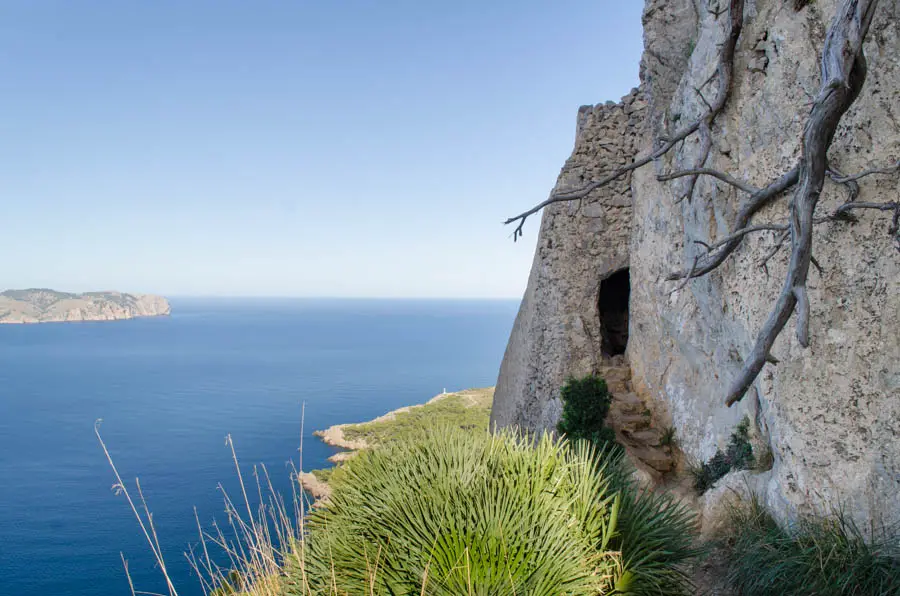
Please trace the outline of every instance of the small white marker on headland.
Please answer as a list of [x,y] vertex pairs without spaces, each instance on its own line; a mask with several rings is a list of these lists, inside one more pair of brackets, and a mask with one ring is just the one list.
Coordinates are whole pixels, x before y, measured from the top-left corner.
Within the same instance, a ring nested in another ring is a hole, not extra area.
[[443,394],[447,394],[446,388],[443,389]]

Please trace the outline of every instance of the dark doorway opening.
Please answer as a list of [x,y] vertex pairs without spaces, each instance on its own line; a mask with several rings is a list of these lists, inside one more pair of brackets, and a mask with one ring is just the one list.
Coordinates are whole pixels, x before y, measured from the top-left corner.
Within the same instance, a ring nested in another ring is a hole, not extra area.
[[614,273],[600,282],[598,305],[600,321],[601,343],[601,351],[606,356],[613,356],[624,354],[627,346],[630,288],[630,278],[629,269],[625,268]]

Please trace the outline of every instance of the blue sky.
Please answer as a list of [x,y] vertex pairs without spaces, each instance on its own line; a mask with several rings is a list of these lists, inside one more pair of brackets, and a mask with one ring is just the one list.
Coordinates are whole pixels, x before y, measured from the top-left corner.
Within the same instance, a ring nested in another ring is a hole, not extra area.
[[112,289],[180,295],[374,296],[383,297],[520,297],[527,281],[539,220],[528,221],[524,239],[514,244],[501,221],[545,198],[572,146],[577,106],[618,99],[637,83],[641,45],[639,1],[300,1],[16,1],[0,6],[0,287],[51,287],[67,290]]

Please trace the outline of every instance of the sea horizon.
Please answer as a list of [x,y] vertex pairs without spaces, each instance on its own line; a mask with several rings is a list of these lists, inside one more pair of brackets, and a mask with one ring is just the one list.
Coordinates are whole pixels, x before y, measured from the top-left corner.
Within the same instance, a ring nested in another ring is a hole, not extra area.
[[226,520],[218,484],[235,491],[234,468],[223,438],[233,436],[245,479],[252,477],[254,464],[265,463],[278,490],[289,492],[287,460],[297,461],[302,432],[304,470],[328,466],[327,457],[336,451],[311,435],[334,424],[365,421],[402,406],[422,403],[441,392],[493,385],[518,304],[504,300],[241,297],[172,297],[171,316],[65,324],[6,325],[0,331],[0,474],[9,481],[0,486],[0,557],[5,573],[0,579],[0,593],[33,596],[54,593],[88,596],[128,592],[119,552],[124,553],[137,589],[165,592],[164,584],[125,500],[109,489],[115,480],[93,433],[95,419],[104,419],[100,430],[126,483],[139,476],[154,517],[169,567],[182,596],[202,594],[197,577],[192,577],[182,553],[198,541],[194,506],[205,528],[213,519]]

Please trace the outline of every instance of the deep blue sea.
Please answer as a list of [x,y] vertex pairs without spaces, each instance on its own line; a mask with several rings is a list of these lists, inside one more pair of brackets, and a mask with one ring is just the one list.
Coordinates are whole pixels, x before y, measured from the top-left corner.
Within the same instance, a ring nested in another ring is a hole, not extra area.
[[198,539],[193,510],[196,506],[202,523],[225,520],[219,482],[234,491],[236,474],[224,438],[231,433],[247,477],[253,463],[266,463],[280,490],[289,491],[287,460],[297,457],[301,431],[301,403],[306,403],[303,468],[323,467],[332,450],[313,437],[311,432],[337,423],[363,421],[404,405],[420,403],[442,391],[493,385],[518,304],[507,301],[444,301],[232,299],[174,299],[172,316],[128,321],[0,326],[0,596],[104,596],[130,593],[119,555],[124,552],[138,590],[166,593],[165,586],[126,501],[111,490],[114,478],[94,434],[94,420],[102,418],[101,432],[125,480],[139,477],[155,520],[169,568],[181,596],[202,594],[182,553]]

